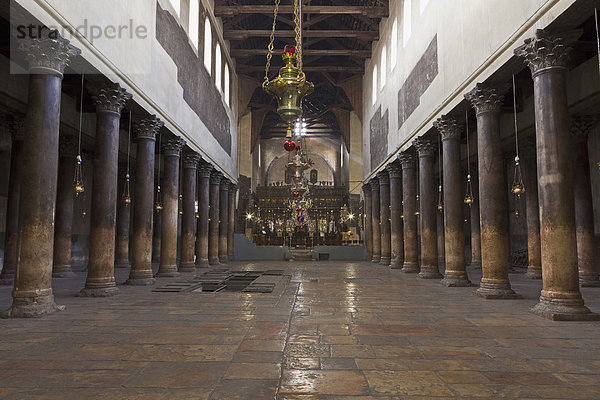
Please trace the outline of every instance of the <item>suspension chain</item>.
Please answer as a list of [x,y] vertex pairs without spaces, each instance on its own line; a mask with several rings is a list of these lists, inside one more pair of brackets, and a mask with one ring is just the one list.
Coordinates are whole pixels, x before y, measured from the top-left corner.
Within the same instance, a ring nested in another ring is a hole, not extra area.
[[276,24],[280,0],[275,0],[274,15],[272,30],[270,37],[270,41],[268,47],[267,60],[264,79],[267,83],[269,80],[268,75],[270,68],[274,47],[275,34],[276,28]]
[[301,19],[300,10],[301,4],[299,3],[303,0],[294,0],[294,16],[295,32],[295,36],[297,55],[298,61],[297,62],[299,71],[302,72],[302,48],[301,25]]

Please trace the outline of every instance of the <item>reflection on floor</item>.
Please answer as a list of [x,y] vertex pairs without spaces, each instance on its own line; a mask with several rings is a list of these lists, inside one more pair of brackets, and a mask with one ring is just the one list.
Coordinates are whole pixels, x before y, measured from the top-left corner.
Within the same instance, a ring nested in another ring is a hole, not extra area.
[[[511,398],[600,399],[600,322],[552,322],[528,313],[539,293],[541,282],[524,280],[521,274],[511,274],[514,289],[524,296],[524,300],[495,301],[481,299],[470,294],[475,288],[452,288],[371,263],[313,262],[263,262],[250,264],[231,263],[225,267],[234,270],[284,270],[272,293],[212,292],[152,292],[152,287],[120,286],[121,295],[108,299],[74,298],[86,280],[82,272],[75,278],[54,281],[57,302],[67,306],[67,310],[36,320],[0,320],[0,399],[204,399],[285,400],[356,399]],[[600,289],[582,289],[586,304],[594,311],[600,311]],[[10,303],[10,287],[0,287],[0,306],[5,309]],[[156,287],[192,278],[192,273],[173,279],[160,279]],[[127,271],[117,270],[117,282],[127,279]],[[469,270],[471,279],[477,283],[481,272]]]

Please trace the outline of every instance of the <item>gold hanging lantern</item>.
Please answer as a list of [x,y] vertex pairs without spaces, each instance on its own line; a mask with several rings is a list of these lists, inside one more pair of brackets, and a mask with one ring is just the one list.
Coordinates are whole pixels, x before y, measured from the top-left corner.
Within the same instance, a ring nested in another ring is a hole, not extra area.
[[76,196],[77,197],[85,191],[84,183],[83,180],[82,163],[82,159],[80,155],[77,155],[76,159],[76,163],[74,176],[73,189]]
[[466,195],[464,199],[464,203],[468,206],[471,207],[474,201],[473,193],[472,192],[471,176],[469,173],[467,176],[467,191]]
[[511,191],[518,199],[526,192],[525,187],[523,181],[522,173],[520,164],[519,160],[519,156],[515,156],[515,166],[512,186]]
[[513,105],[514,117],[515,139],[515,149],[516,155],[514,160],[515,162],[512,187],[511,186],[511,192],[519,199],[525,192],[525,186],[523,180],[520,162],[519,153],[518,130],[517,118],[516,95],[516,86],[514,74],[512,78],[513,90]]
[[182,196],[180,193],[179,197],[178,206],[179,212],[178,210],[178,215],[183,216],[184,214],[183,207]]
[[157,188],[155,207],[155,210],[157,213],[163,210],[162,199],[161,192],[161,188],[159,184]]
[[443,202],[442,185],[439,185],[438,190],[438,202],[437,209],[440,213],[443,212],[444,209]]
[[415,216],[420,216],[420,196],[418,195],[416,195],[416,207]]
[[302,116],[302,107],[301,102],[303,97],[312,93],[314,89],[313,83],[306,81],[306,76],[302,70],[301,37],[301,22],[299,6],[299,0],[294,0],[294,18],[296,38],[296,46],[286,45],[282,57],[285,64],[280,70],[278,76],[272,80],[269,80],[268,75],[273,52],[278,9],[280,0],[275,1],[273,26],[268,47],[267,60],[263,85],[263,90],[275,98],[278,103],[277,111],[280,116],[287,124],[286,141],[284,146],[287,151],[291,151],[295,150],[296,146],[292,139],[292,125],[295,120]]
[[122,199],[123,203],[127,206],[131,205],[130,186],[130,177],[129,172],[126,176],[125,186],[124,187]]

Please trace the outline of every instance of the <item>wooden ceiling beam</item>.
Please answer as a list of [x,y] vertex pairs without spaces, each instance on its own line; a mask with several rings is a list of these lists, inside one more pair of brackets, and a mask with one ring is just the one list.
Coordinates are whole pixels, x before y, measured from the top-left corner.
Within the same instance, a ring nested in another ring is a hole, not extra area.
[[[349,15],[361,15],[370,18],[382,18],[389,17],[389,8],[385,6],[377,6],[373,7],[363,6],[314,6],[306,5],[302,8],[303,14],[326,14]],[[274,7],[270,5],[238,5],[236,6],[215,6],[215,17],[227,18],[242,14],[264,14],[273,15]],[[279,8],[279,13],[286,14],[293,14],[294,11],[293,6],[281,5]]]
[[[303,49],[303,55],[308,56],[349,56],[363,59],[371,57],[371,50],[360,50],[338,49]],[[243,57],[262,56],[268,54],[268,49],[264,48],[254,49],[249,49],[245,48],[243,49],[231,49],[230,52],[231,57]],[[275,49],[273,54],[280,55],[283,53],[283,49]]]
[[[342,37],[347,38],[352,38],[373,41],[379,39],[379,34],[377,31],[347,30],[308,30],[303,33],[303,37],[309,38],[309,37],[338,38]],[[224,33],[224,40],[240,41],[245,40],[250,37],[268,37],[272,34],[270,30],[226,30]],[[294,38],[296,33],[292,30],[276,31],[276,37],[281,38]]]

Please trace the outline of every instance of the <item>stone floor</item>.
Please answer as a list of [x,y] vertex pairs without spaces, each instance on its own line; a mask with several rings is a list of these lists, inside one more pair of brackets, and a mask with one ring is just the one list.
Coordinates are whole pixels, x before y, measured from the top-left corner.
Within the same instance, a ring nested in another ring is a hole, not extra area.
[[[527,312],[535,303],[542,282],[525,281],[520,274],[510,274],[516,290],[525,296],[525,300],[484,300],[472,295],[473,288],[451,288],[370,263],[314,262],[268,262],[264,263],[231,263],[228,268],[253,270],[285,269],[284,279],[271,294],[213,293],[152,293],[150,287],[120,286],[121,294],[110,299],[74,298],[84,281],[84,275],[54,282],[57,302],[67,307],[65,311],[34,320],[0,320],[0,399],[240,399],[248,400],[385,399],[428,399],[451,398],[476,399],[600,399],[600,322],[551,322]],[[600,289],[582,289],[587,305],[600,312]],[[0,287],[0,308],[10,305],[10,287]],[[117,282],[124,282],[128,271],[118,270]],[[481,273],[469,270],[472,280],[477,282]],[[160,284],[173,281],[161,278]]]

